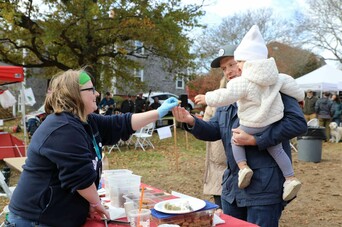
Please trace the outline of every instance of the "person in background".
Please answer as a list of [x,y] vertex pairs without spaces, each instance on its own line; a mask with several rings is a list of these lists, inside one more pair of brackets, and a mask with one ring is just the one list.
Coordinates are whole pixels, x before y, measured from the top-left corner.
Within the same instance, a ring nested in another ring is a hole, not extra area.
[[151,110],[159,108],[161,104],[159,101],[158,97],[154,97],[154,102],[149,106],[150,108],[149,109]]
[[330,95],[330,92],[324,92],[322,98],[319,98],[315,104],[315,111],[317,115],[318,121],[319,119],[319,124],[321,127],[325,127],[326,137],[326,142],[330,140],[330,130],[329,125],[331,122],[333,114],[333,102],[329,99]]
[[[214,201],[219,207],[217,210],[218,213],[222,212],[221,196],[222,192],[222,178],[223,174],[227,167],[227,160],[222,140],[215,141],[206,141],[206,152],[205,167],[204,178],[203,193],[209,195],[213,195]],[[204,113],[203,120],[208,121],[213,117],[217,109],[214,107],[207,106]],[[220,84],[220,88],[226,87],[227,80],[226,77],[222,77]]]
[[121,139],[126,140],[138,129],[162,117],[178,104],[178,100],[174,98],[168,99],[156,110],[138,114],[128,114],[105,116],[93,113],[97,109],[96,98],[99,96],[88,73],[82,70],[69,70],[53,77],[50,83],[49,90],[45,100],[45,110],[48,115],[33,136],[27,151],[27,157],[18,183],[10,200],[9,211],[5,226],[25,227],[30,226],[59,226],[68,227],[83,226],[88,216],[93,217],[97,215],[110,219],[109,213],[102,204],[97,191],[102,170],[102,147],[115,144]]
[[[221,199],[223,212],[236,218],[244,220],[258,225],[262,227],[277,227],[279,224],[279,220],[284,207],[287,203],[282,200],[284,178],[280,169],[274,160],[267,151],[266,148],[282,142],[283,147],[288,156],[291,157],[291,150],[289,139],[305,133],[307,130],[307,125],[300,107],[295,99],[281,93],[282,100],[284,105],[284,117],[263,132],[253,136],[246,133],[242,130],[238,128],[239,122],[236,103],[226,106],[217,108],[214,116],[207,122],[192,115],[184,108],[178,106],[173,109],[172,112],[177,121],[184,123],[184,129],[190,132],[198,139],[206,141],[215,141],[221,139],[224,145],[228,168],[225,171],[222,181],[222,192]],[[235,161],[232,153],[231,140],[232,136],[234,144],[242,146],[246,146],[246,155],[248,160],[251,160],[250,167],[254,171],[254,175],[249,187],[245,189],[238,188],[238,173],[239,169]],[[242,75],[234,59],[234,51],[236,46],[228,45],[219,50],[219,56],[211,62],[211,68],[221,68],[225,76],[229,81]]]
[[122,102],[120,112],[123,113],[134,113],[134,101],[133,103],[132,98],[130,94],[128,94],[126,99]]
[[333,103],[332,110],[333,114],[332,117],[332,121],[337,123],[338,126],[342,126],[341,124],[342,120],[342,102],[340,100],[339,96],[337,94],[333,94],[331,97],[331,99]]
[[[159,103],[159,99],[158,97],[154,97],[154,99],[152,100],[154,100],[152,104],[148,106],[148,110],[151,110],[159,108],[161,105],[160,101]],[[158,119],[156,122],[156,128],[161,127],[163,125],[162,120],[163,119]]]
[[313,91],[309,89],[309,90],[306,91],[306,96],[304,99],[304,103],[303,110],[304,116],[307,122],[315,118],[316,118],[315,104],[317,101],[318,100],[317,97],[314,96]]
[[[242,73],[241,77],[232,80],[227,83],[227,88],[223,88],[208,92],[204,95],[197,95],[194,101],[198,104],[206,104],[210,106],[218,107],[232,104],[237,101],[238,109],[238,116],[240,120],[240,124],[239,128],[248,133],[253,135],[263,131],[282,118],[284,114],[283,110],[284,106],[282,102],[280,92],[296,99],[300,101],[304,99],[304,92],[292,77],[278,72],[274,58],[267,58],[268,52],[266,45],[257,25],[253,25],[243,38],[241,42],[234,52],[234,57]],[[289,157],[285,152],[280,142],[279,144],[266,148],[269,152],[281,169],[285,178],[283,198],[286,201],[292,200],[297,194],[301,187],[301,183],[295,176],[291,161]],[[234,157],[239,167],[238,187],[242,189],[248,187],[254,172],[250,168],[245,153],[245,147],[236,145],[232,142],[232,148]]]
[[145,111],[145,100],[143,98],[143,93],[139,93],[136,98],[135,103],[135,113],[140,113]]
[[27,126],[28,137],[30,140],[32,136],[39,126],[41,122],[41,121],[38,116],[35,116],[28,118],[27,123],[26,122]]
[[115,106],[115,102],[110,92],[106,92],[105,96],[101,101],[99,104],[99,109],[105,110],[105,115],[112,115],[113,113],[114,108]]

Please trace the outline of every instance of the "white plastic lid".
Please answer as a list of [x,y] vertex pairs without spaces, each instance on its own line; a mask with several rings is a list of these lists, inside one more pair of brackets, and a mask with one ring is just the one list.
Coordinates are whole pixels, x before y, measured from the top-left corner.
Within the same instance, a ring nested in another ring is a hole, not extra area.
[[115,175],[133,174],[131,173],[133,173],[133,171],[126,169],[112,169],[110,170],[103,170],[103,174],[108,175],[106,174],[113,175],[111,174]]

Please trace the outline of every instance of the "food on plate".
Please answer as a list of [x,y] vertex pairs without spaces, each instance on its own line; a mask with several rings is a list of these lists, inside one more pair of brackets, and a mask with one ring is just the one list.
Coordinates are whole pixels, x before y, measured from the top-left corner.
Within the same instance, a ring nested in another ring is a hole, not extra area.
[[189,201],[185,201],[177,203],[166,202],[164,205],[164,207],[166,210],[177,211],[183,210],[184,211],[191,211],[193,210],[191,206],[190,205]]
[[170,203],[165,203],[164,206],[165,209],[168,210],[181,210],[181,207]]

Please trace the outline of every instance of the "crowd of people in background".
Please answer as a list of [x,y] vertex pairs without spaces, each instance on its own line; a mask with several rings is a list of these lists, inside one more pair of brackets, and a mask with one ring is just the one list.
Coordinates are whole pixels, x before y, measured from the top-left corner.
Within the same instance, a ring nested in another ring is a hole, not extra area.
[[332,122],[336,122],[338,126],[341,126],[342,118],[342,104],[339,95],[335,93],[327,92],[323,92],[322,97],[318,98],[315,96],[313,91],[309,89],[306,92],[306,96],[304,100],[303,111],[306,121],[308,122],[313,119],[317,118],[319,122],[319,126],[325,127],[326,135],[326,141],[329,141],[330,137],[330,133],[329,124]]
[[[330,133],[329,124],[332,122],[336,122],[338,126],[342,127],[342,104],[341,99],[338,94],[330,92],[323,92],[320,98],[316,96],[314,91],[309,88],[306,92],[305,99],[301,104],[305,119],[308,122],[313,119],[318,119],[319,126],[325,127],[326,141],[330,141],[329,140],[331,136]],[[115,113],[139,113],[144,112],[148,110],[153,110],[158,108],[161,104],[157,97],[156,97],[152,103],[147,102],[143,97],[143,93],[140,93],[135,96],[130,95],[124,96],[124,100],[120,104],[114,100],[112,95],[110,92],[106,92],[104,98],[100,102],[98,106],[100,113],[106,115],[111,115]]]
[[124,96],[124,100],[120,103],[119,101],[116,102],[113,98],[112,94],[111,93],[107,91],[105,94],[105,96],[100,102],[98,106],[99,113],[105,115],[111,115],[117,113],[140,113],[144,112],[148,110],[154,110],[161,106],[161,104],[158,98],[159,97],[155,97],[153,102],[151,103],[144,99],[143,94],[144,93],[140,93],[135,97],[130,94]]

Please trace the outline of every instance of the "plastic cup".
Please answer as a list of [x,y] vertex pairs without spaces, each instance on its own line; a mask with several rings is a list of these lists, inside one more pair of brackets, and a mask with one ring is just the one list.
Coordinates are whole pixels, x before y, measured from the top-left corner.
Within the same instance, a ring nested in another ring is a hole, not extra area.
[[132,210],[134,210],[134,205],[133,201],[128,201],[130,202],[125,202],[124,205],[125,213],[127,218],[129,216],[129,212]]
[[130,222],[130,226],[133,227],[150,227],[150,225],[151,219],[150,221],[151,211],[148,209],[141,209],[139,212],[139,209],[135,209],[130,211],[129,212],[128,217]]

